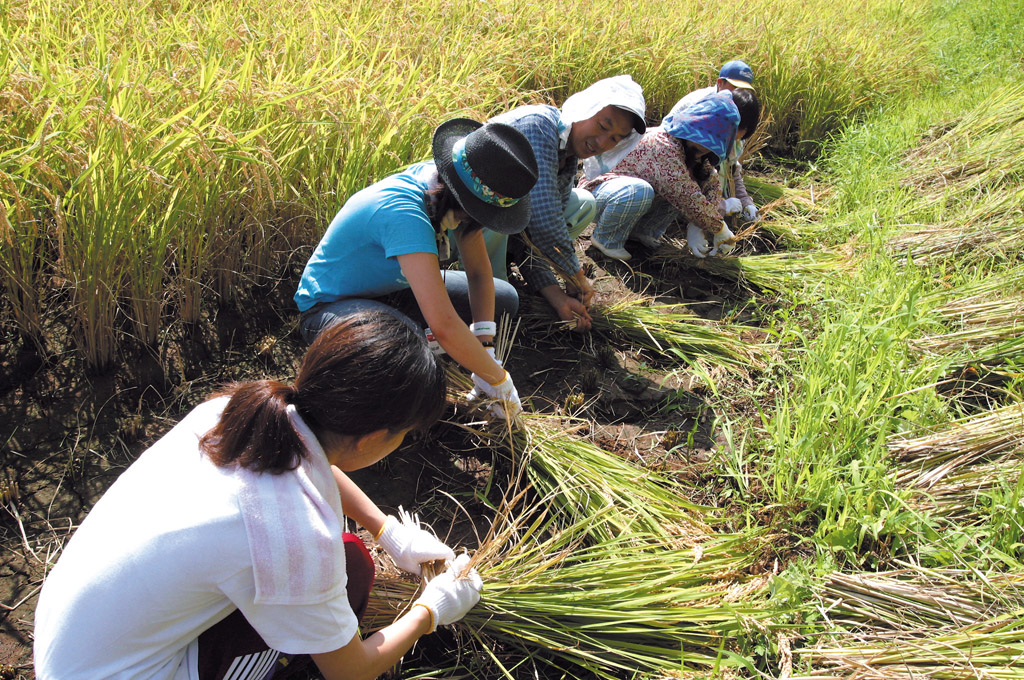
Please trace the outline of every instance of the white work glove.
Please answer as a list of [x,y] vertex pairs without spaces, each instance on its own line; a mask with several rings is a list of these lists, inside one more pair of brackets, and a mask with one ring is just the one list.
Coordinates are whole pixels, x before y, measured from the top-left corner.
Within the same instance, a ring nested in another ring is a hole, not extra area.
[[747,221],[753,221],[757,219],[758,215],[757,207],[753,204],[749,204],[743,208],[743,218]]
[[704,231],[693,222],[687,224],[687,235],[686,239],[689,247],[694,256],[702,259],[707,256],[709,249]]
[[727,242],[735,237],[733,233],[723,222],[721,230],[714,235],[713,239],[714,247],[708,254],[712,256],[719,255],[726,255],[734,249],[735,243]]
[[[498,401],[488,407],[496,416],[503,419],[509,416],[514,417],[522,411],[522,406],[516,389],[510,375],[506,370],[504,380],[496,385],[491,385],[488,381],[473,373],[472,378],[474,387],[469,396],[471,400],[487,397]],[[506,415],[506,406],[508,411]]]
[[414,604],[426,607],[431,612],[431,633],[435,631],[438,625],[449,625],[463,618],[473,606],[479,602],[482,580],[476,570],[466,568],[470,559],[469,555],[464,553],[449,566],[447,570],[430,581]]
[[743,209],[743,208],[740,198],[731,197],[722,200],[721,207],[721,212],[723,216],[728,216],[740,213]]
[[416,575],[421,575],[421,563],[439,560],[454,560],[455,552],[428,531],[419,527],[417,520],[410,519],[408,524],[391,515],[386,517],[382,532],[376,539],[378,543],[392,558],[399,568]]

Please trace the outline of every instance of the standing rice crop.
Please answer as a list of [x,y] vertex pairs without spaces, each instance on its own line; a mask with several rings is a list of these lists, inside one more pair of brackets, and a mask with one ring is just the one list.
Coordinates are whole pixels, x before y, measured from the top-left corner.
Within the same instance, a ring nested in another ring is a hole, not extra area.
[[[26,277],[57,271],[73,286],[76,338],[91,365],[108,364],[118,341],[152,342],[171,311],[187,322],[199,319],[198,295],[207,290],[229,304],[241,305],[250,284],[279,274],[281,265],[303,261],[323,224],[353,192],[409,163],[429,156],[429,131],[447,116],[468,115],[481,120],[521,103],[555,103],[604,76],[630,72],[646,89],[652,120],[687,91],[709,80],[722,61],[740,54],[753,65],[766,101],[775,102],[772,143],[807,148],[859,107],[908,87],[908,81],[928,76],[917,33],[918,1],[893,9],[886,0],[868,0],[870,9],[845,10],[823,0],[815,0],[777,20],[760,5],[712,10],[659,0],[644,6],[644,22],[622,18],[610,6],[558,8],[501,0],[483,6],[475,2],[349,2],[278,0],[273,12],[254,2],[98,3],[84,5],[66,0],[13,0],[0,19],[0,136],[21,155],[5,157],[4,172],[13,179],[32,216],[7,189],[6,239],[19,251],[3,260],[16,321],[29,333],[40,333],[36,319],[54,300]],[[121,204],[108,177],[122,179],[148,206],[145,219]],[[86,230],[106,222],[89,246]],[[106,214],[89,218],[82,211],[91,204]],[[838,51],[858,58],[834,60]]]

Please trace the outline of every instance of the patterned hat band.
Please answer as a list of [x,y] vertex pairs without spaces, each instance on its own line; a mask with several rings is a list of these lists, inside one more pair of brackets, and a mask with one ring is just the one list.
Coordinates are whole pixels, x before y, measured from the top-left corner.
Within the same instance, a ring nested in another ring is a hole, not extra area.
[[483,182],[471,168],[465,151],[466,137],[456,141],[452,149],[452,158],[456,174],[477,198],[489,204],[503,208],[509,208],[519,202],[520,198],[507,197],[495,191]]

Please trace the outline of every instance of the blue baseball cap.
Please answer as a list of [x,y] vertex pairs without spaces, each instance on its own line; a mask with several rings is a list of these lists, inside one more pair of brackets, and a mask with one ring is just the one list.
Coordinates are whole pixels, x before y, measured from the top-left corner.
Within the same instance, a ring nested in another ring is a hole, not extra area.
[[752,84],[753,78],[753,74],[749,65],[742,61],[738,60],[732,60],[723,65],[719,74],[719,78],[726,80],[734,86],[738,88],[749,89],[754,89]]

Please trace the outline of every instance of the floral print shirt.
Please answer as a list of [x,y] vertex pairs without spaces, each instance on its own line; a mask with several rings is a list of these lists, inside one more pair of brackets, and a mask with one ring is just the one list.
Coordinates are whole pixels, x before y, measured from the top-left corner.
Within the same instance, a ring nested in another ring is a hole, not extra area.
[[614,172],[604,174],[594,179],[584,177],[579,184],[580,188],[590,190],[602,183],[616,177],[625,176],[643,179],[651,185],[657,195],[679,210],[688,222],[693,222],[709,234],[718,233],[723,223],[718,209],[722,196],[718,173],[706,158],[702,161],[709,177],[702,183],[698,183],[685,165],[685,154],[682,140],[675,138],[658,126],[647,130],[637,147],[617,165]]

